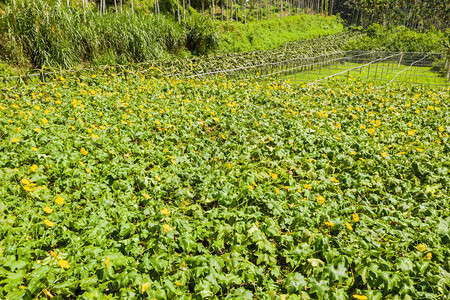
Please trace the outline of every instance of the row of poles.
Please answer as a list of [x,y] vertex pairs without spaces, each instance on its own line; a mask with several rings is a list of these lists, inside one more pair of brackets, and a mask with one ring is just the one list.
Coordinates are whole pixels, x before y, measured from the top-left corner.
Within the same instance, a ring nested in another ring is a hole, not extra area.
[[[129,66],[116,67],[114,72],[148,74],[152,72],[155,75],[194,78],[199,77],[209,77],[221,75],[237,77],[244,75],[255,75],[261,77],[270,77],[294,75],[294,80],[297,80],[297,76],[301,79],[320,81],[340,75],[346,75],[348,79],[351,73],[357,71],[361,76],[363,71],[367,73],[367,79],[374,80],[387,80],[386,76],[395,75],[405,70],[399,70],[402,65],[421,67],[431,67],[432,62],[443,58],[443,56],[438,54],[393,52],[387,52],[341,51],[312,57],[304,57],[275,62],[243,67],[239,67],[223,70],[216,70],[208,72],[196,74],[182,73],[175,73],[171,67],[163,68],[152,66],[146,69],[143,67],[138,71],[135,69],[130,70]],[[26,82],[32,78],[38,78],[42,82],[46,82],[50,78],[55,78],[64,74],[73,74],[80,77],[84,70],[79,71],[46,72],[40,71],[39,73],[20,76],[4,77],[3,80],[7,85],[8,81],[17,80]],[[428,75],[420,74],[421,70],[418,67],[407,73],[414,78],[420,78]],[[450,82],[450,72],[447,59],[445,75]],[[109,72],[113,72],[111,67],[106,67],[103,71]],[[348,67],[347,63],[353,63],[358,65],[354,67]],[[320,78],[322,74],[328,76]],[[424,61],[427,57],[430,61]],[[337,72],[329,72],[335,70]]]

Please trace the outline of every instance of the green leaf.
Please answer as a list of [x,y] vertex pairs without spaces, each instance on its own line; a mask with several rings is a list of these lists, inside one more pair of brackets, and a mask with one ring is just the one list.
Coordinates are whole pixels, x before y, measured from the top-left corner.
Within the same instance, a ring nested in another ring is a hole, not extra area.
[[285,284],[284,282],[285,288],[286,288],[288,293],[297,293],[301,291],[306,288],[307,284],[305,277],[302,274],[298,273],[293,273],[295,274],[290,274],[286,279]]
[[318,281],[314,278],[311,278],[310,280],[310,284],[311,288],[310,289],[310,294],[315,293],[318,298],[319,299],[323,299],[330,288],[328,285],[327,281],[323,280]]

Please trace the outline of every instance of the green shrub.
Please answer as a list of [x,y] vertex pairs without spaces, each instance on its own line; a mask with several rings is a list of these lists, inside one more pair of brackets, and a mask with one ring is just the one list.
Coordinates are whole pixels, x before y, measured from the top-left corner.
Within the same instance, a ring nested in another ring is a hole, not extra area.
[[219,44],[220,36],[213,22],[209,18],[198,15],[193,15],[192,17],[186,20],[183,24],[185,29],[186,39],[186,45],[187,49],[198,55],[203,55],[212,50],[217,48]]

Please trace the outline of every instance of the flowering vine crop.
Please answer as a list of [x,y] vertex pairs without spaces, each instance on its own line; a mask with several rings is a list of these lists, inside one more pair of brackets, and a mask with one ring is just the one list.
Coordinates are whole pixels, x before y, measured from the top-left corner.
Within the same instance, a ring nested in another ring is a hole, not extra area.
[[319,86],[304,86],[287,82],[215,78],[204,80],[163,79],[115,75],[98,74],[78,79],[61,79],[56,83],[25,86],[0,94],[1,137],[0,148],[0,298],[100,298],[105,295],[134,299],[141,297],[159,299],[201,298],[230,299],[381,299],[388,298],[437,299],[449,293],[449,209],[450,163],[448,137],[450,126],[448,90],[398,85],[374,89],[371,84],[357,81],[333,82]]

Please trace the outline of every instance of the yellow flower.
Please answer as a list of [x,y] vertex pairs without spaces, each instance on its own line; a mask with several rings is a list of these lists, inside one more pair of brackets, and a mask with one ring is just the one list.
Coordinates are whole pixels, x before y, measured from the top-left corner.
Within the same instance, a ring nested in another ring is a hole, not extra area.
[[49,227],[54,227],[55,224],[53,224],[55,223],[47,219],[45,221],[44,219],[44,224]]
[[170,211],[166,208],[162,208],[164,209],[160,210],[161,214],[166,215],[170,215]]
[[16,143],[20,140],[18,138],[14,138],[10,141],[13,143]]
[[340,129],[341,128],[341,124],[340,123],[336,123],[335,126],[336,128]]
[[424,252],[426,250],[426,246],[424,244],[420,244],[417,246],[417,250],[421,252]]
[[442,126],[441,126],[437,129],[441,132],[445,131],[444,130],[444,127]]
[[36,172],[36,171],[38,168],[38,166],[34,164],[34,165],[31,166],[30,169],[32,172]]
[[59,196],[55,198],[55,203],[57,203],[59,205],[63,205],[64,203],[64,198],[60,196]]
[[219,118],[218,117],[214,117],[214,121],[217,122],[219,122]]
[[70,267],[70,265],[68,261],[63,259],[62,259],[58,261],[58,265],[62,268],[65,269],[69,269]]
[[158,181],[161,181],[161,178],[159,176],[155,175],[155,179]]
[[42,129],[38,128],[33,129],[38,132],[41,132],[41,130]]
[[45,295],[51,299],[54,297],[48,290],[44,288],[42,291]]
[[359,215],[357,213],[353,213],[355,214],[352,214],[352,219],[353,217],[354,222],[358,222],[359,220]]
[[325,225],[330,227],[334,227],[335,224],[331,222],[325,221],[324,223]]
[[125,114],[123,114],[122,118],[125,119],[127,118],[127,115]]
[[318,204],[323,204],[325,199],[324,198],[323,196],[319,195],[318,194],[317,199]]
[[31,183],[28,179],[24,178],[21,180],[21,183],[24,185],[31,185]]
[[173,282],[175,283],[175,285],[179,286],[183,286],[184,284],[177,281]]
[[48,121],[45,117],[44,119],[43,117],[42,122],[44,125],[45,126],[48,122]]
[[35,152],[39,150],[35,147],[30,148],[33,150],[31,151],[35,151]]
[[312,188],[313,187],[309,184],[305,184],[304,187],[306,189],[311,190]]
[[83,146],[80,150],[81,154],[83,155],[87,155],[88,153],[88,152]]
[[169,226],[171,225],[165,224],[163,226],[164,232],[173,231],[173,229]]
[[302,188],[300,186],[298,189],[299,194],[300,193],[302,192]]
[[331,177],[331,181],[336,182],[334,183],[339,183],[339,180],[335,179],[337,178]]
[[48,207],[44,207],[43,209],[45,213],[50,214],[52,213],[52,209],[51,208],[47,206]]
[[367,300],[368,298],[367,297],[363,295],[359,295],[355,294],[354,296],[353,294],[353,298],[360,300]]
[[143,197],[148,200],[148,199],[152,198],[147,194],[143,194]]
[[353,231],[353,228],[350,223],[346,222],[348,223],[345,223],[346,226],[348,230]]
[[357,153],[353,151],[349,153],[351,154],[349,155],[356,155]]
[[87,167],[85,171],[88,173],[92,173],[90,169],[88,168]]
[[254,190],[254,187],[252,185],[248,185],[248,187],[250,190]]
[[276,188],[275,187],[275,192],[278,194],[280,194],[279,190]]
[[110,268],[110,259],[109,255],[106,259],[105,263],[107,268]]
[[367,131],[369,134],[373,134],[375,130],[373,129],[375,128],[371,128],[367,129]]
[[387,154],[383,152],[383,153],[380,154],[385,158],[389,157],[388,156]]
[[276,173],[272,173],[271,176],[274,180],[277,180],[278,179],[278,175]]
[[433,259],[432,258],[432,254],[433,253],[429,252],[426,254],[426,258],[429,260]]
[[424,150],[420,148],[415,148],[415,150],[419,152],[423,152]]
[[150,282],[147,282],[143,284],[141,290],[142,295],[148,288],[150,286]]
[[416,131],[417,130],[409,130],[408,132],[408,136],[414,136],[414,135]]
[[[28,180],[24,179],[23,178],[22,183],[24,184],[23,188],[24,190],[29,192],[33,192],[39,188],[35,183],[30,183]],[[25,185],[24,180],[27,182],[29,183]]]

